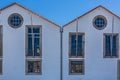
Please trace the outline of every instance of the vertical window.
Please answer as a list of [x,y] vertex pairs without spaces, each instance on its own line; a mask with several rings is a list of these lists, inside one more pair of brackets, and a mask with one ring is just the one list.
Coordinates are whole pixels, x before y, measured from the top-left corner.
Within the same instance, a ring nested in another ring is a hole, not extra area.
[[79,34],[74,33],[70,33],[69,38],[70,39],[69,42],[70,43],[69,48],[69,56],[72,57],[84,57],[84,33],[77,33]]
[[85,38],[84,40],[85,36],[84,38],[84,33],[69,33],[69,74],[72,75],[77,75],[78,74],[83,75],[84,73],[84,44],[85,40],[84,42]]
[[110,58],[118,57],[118,51],[119,47],[118,49],[119,45],[119,44],[118,40],[119,42],[118,38],[118,34],[113,33],[115,34],[110,33],[112,34],[104,34],[104,57],[110,57],[108,58],[112,57]]
[[2,41],[3,43],[2,38],[3,40],[2,35],[2,26],[0,26],[0,74],[2,74],[2,65],[3,53],[2,46],[3,48]]
[[42,39],[41,35],[42,37],[41,32],[42,34],[41,30],[41,26],[37,26],[33,25],[31,26],[26,26],[26,73],[29,74],[41,74],[41,65],[42,67],[41,63],[42,59],[41,61],[42,53],[42,45],[41,47],[42,43],[41,41],[42,41],[41,37]]

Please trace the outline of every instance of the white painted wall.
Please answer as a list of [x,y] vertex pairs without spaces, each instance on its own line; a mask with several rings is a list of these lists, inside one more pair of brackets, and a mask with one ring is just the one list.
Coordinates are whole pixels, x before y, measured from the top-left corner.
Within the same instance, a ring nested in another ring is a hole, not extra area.
[[[14,5],[2,11],[0,15],[0,25],[3,25],[3,73],[4,74],[0,75],[0,80],[59,80],[60,78],[60,42],[60,36],[59,27],[39,17],[24,9],[16,5]],[[26,25],[31,25],[31,16],[32,14],[33,21],[33,25],[42,25],[42,75],[26,75],[25,72],[25,36],[25,29]],[[13,13],[17,13],[21,14],[24,20],[23,24],[20,28],[16,29],[12,28],[8,25],[8,17]]]
[[[79,28],[79,32],[81,32],[85,33],[85,74],[83,75],[69,75],[69,62],[68,49],[69,43],[68,45],[69,39],[69,32],[76,32],[76,23],[75,21],[64,27],[63,38],[63,69],[63,80],[117,80],[117,60],[119,60],[119,58],[103,58],[103,34],[106,33],[112,33],[112,21],[113,15],[105,10],[106,9],[100,8],[98,8],[89,13],[79,19],[78,24]],[[98,15],[102,15],[105,16],[107,20],[107,24],[106,28],[102,30],[98,30],[95,28],[93,26],[92,22],[94,17]],[[120,19],[114,16],[114,32],[116,33],[120,33]],[[119,35],[120,37],[120,34]]]

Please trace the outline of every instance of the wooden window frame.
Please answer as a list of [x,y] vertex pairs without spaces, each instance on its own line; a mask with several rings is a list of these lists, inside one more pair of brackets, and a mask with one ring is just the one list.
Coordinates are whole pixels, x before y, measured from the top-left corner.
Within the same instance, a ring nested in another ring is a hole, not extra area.
[[[85,71],[85,63],[84,59],[70,59],[69,62],[69,75],[84,75]],[[71,73],[71,61],[83,61],[82,69],[83,68],[82,70],[84,71],[81,73]]]
[[[22,26],[23,22],[24,21],[22,16],[21,15],[17,13],[15,13],[11,14],[8,18],[8,22],[9,26],[15,29],[16,29]],[[14,16],[18,16],[21,20],[21,23],[17,26],[12,25],[10,20],[12,20],[10,19]]]
[[[40,25],[26,25],[26,50],[25,54],[26,52],[26,57],[30,58],[34,58],[37,57],[35,58],[40,57],[41,59],[42,55],[42,26]],[[40,37],[40,41],[39,39],[40,43],[40,56],[27,56],[28,54],[28,28],[35,28],[33,27],[38,28],[40,28],[40,35],[39,33]]]
[[[117,33],[104,33],[103,36],[103,57],[106,58],[118,58],[119,56],[119,34]],[[104,37],[107,35],[111,35],[109,36],[113,35],[117,35],[117,38],[116,43],[117,41],[116,46],[117,46],[116,49],[117,47],[116,56],[111,56],[113,55],[109,56],[104,55],[106,54],[105,51],[106,53],[105,44],[106,44],[105,41],[106,38]]]
[[[26,59],[26,68],[25,72],[26,70],[26,75],[41,75],[42,73],[42,59]],[[39,61],[40,63],[40,72],[38,73],[32,72],[34,73],[28,73],[28,61]]]
[[[26,45],[25,50],[25,54],[26,58],[25,61],[26,65],[25,63],[26,68],[25,72],[26,72],[26,75],[41,75],[42,73],[42,26],[40,25],[26,25],[26,31],[25,36],[26,34],[26,38],[25,41],[26,39],[25,43],[26,41],[25,47]],[[40,56],[33,56],[35,55],[31,56],[27,56],[28,52],[28,28],[39,28],[40,30],[40,34],[39,32],[40,38],[40,46],[39,44],[40,48]],[[40,73],[33,73],[35,72],[31,73],[29,73],[27,72],[28,70],[28,66],[27,68],[28,62],[29,61],[40,61]]]
[[[84,52],[85,48],[85,33],[77,32],[79,33],[74,32],[70,32],[69,35],[69,52],[68,50],[69,54],[69,58],[84,58],[84,55],[85,51]],[[82,35],[82,54],[83,56],[79,56],[75,55],[77,56],[72,56],[71,53],[71,35],[77,35],[75,34]]]

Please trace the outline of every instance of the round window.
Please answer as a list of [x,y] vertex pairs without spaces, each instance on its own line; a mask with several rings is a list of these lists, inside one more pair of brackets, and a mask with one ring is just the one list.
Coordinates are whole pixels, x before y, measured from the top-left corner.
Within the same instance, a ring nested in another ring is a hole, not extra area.
[[16,28],[20,27],[22,25],[23,21],[23,19],[21,15],[16,13],[12,14],[11,14],[8,19],[8,23],[11,27]]
[[105,17],[101,15],[96,16],[93,20],[93,26],[97,29],[101,30],[105,28],[107,24],[107,21]]

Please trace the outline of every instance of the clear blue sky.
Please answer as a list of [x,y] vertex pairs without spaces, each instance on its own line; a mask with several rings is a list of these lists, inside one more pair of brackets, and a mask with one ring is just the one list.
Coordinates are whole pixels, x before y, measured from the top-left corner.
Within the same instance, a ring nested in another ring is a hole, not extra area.
[[0,0],[0,8],[2,8],[14,2],[16,2],[21,5],[25,7],[42,16],[61,26],[65,24],[79,16],[80,16],[85,13],[94,8],[97,6],[101,5],[105,7],[117,15],[120,16],[120,0]]

